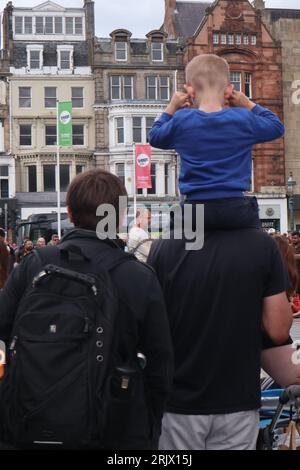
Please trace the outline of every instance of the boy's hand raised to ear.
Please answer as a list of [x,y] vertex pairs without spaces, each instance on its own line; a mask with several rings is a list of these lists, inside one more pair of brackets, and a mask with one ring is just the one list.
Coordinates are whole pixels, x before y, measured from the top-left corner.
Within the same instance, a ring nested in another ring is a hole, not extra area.
[[245,108],[251,110],[257,105],[249,99],[244,93],[233,90],[232,94],[231,95],[228,100],[230,106],[233,107],[240,107]]
[[191,103],[189,94],[186,93],[176,92],[173,96],[170,102],[165,111],[167,113],[171,115],[175,114],[175,112],[179,109],[185,108],[189,108],[191,107]]

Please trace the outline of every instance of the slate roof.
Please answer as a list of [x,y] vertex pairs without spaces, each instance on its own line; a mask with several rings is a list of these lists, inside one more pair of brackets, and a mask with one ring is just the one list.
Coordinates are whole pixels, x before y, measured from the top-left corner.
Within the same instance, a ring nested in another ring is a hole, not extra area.
[[177,1],[176,6],[177,12],[175,16],[176,20],[176,29],[179,37],[186,39],[194,35],[194,34],[201,22],[205,14],[206,9],[211,6],[212,2],[185,2]]

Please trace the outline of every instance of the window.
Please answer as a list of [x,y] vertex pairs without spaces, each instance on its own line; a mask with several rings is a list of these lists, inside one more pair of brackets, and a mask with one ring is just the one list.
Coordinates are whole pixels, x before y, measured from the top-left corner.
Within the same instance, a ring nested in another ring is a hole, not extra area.
[[165,181],[165,193],[166,195],[170,193],[169,182],[169,164],[165,163],[167,164],[164,164]]
[[60,53],[60,68],[63,70],[67,70],[71,69],[71,52],[69,51],[65,51],[61,50]]
[[116,176],[120,179],[124,186],[125,186],[125,164],[123,163],[117,163],[116,166]]
[[27,34],[32,34],[33,30],[32,27],[32,23],[33,17],[25,17],[24,20],[24,33]]
[[151,77],[147,77],[147,98],[152,100],[156,100],[157,98],[157,77],[153,76],[149,76]]
[[170,90],[169,77],[149,76],[151,77],[147,77],[147,98],[153,100],[159,99],[162,100],[169,100],[170,94]]
[[44,92],[45,104],[45,108],[56,108],[57,104],[56,87],[45,87]]
[[118,118],[116,118],[116,140],[117,144],[124,144],[125,140],[124,137],[124,118],[122,117]]
[[22,108],[31,108],[31,87],[19,87],[19,107]]
[[152,61],[163,61],[163,43],[152,43],[151,48],[152,46]]
[[83,18],[81,17],[75,17],[75,35],[82,35],[83,33]]
[[148,136],[151,129],[154,123],[155,119],[154,117],[146,117],[146,140],[148,143]]
[[132,119],[133,129],[132,133],[133,137],[133,142],[136,143],[142,143],[142,118],[140,117],[133,117]]
[[240,45],[241,43],[241,34],[236,34],[235,37],[235,41],[236,45]]
[[2,179],[1,177],[0,182],[0,192],[1,198],[9,198],[9,180],[7,179]]
[[20,146],[31,146],[32,144],[32,126],[30,125],[20,125]]
[[[56,190],[56,165],[43,165],[44,191],[46,192],[52,192]],[[70,165],[60,165],[60,189],[63,193],[66,191],[70,181]]]
[[44,18],[39,16],[35,18],[35,24],[36,22],[35,28],[36,34],[44,34]]
[[232,34],[228,34],[228,43],[229,45],[233,45],[234,43],[234,35]]
[[54,192],[56,189],[56,174],[55,176],[56,170],[56,166],[54,165],[44,165],[43,168],[44,192]]
[[112,76],[111,79],[111,99],[114,100],[118,100],[122,99],[131,100],[133,99],[133,77],[131,76]]
[[77,145],[83,146],[84,144],[84,125],[80,124],[77,124],[72,126],[73,132],[73,144],[74,146]]
[[219,35],[218,33],[214,33],[213,36],[213,44],[219,44]]
[[31,192],[37,192],[37,170],[36,165],[31,165],[27,167],[28,175],[28,191]]
[[226,34],[221,34],[221,44],[224,45],[227,43],[227,39]]
[[69,35],[73,35],[74,33],[74,18],[72,17],[67,17],[66,20],[66,34]]
[[60,189],[62,192],[66,192],[69,184],[70,182],[70,166],[68,165],[60,165]]
[[148,194],[156,194],[156,164],[151,163],[151,174],[152,188],[149,188],[147,191]]
[[115,59],[118,61],[126,61],[127,59],[127,43],[125,42],[116,42],[115,45]]
[[231,82],[234,87],[235,90],[237,91],[241,91],[241,73],[237,72],[231,72],[230,77],[231,75]]
[[32,70],[40,70],[41,68],[41,51],[39,50],[30,50],[29,53],[29,68]]
[[3,198],[9,198],[9,167],[7,166],[1,165],[0,168],[0,197]]
[[83,89],[83,87],[72,87],[72,104],[73,108],[83,108],[84,104]]
[[57,141],[56,134],[57,134],[57,130],[56,125],[46,125],[45,128],[45,145],[48,146],[52,146],[56,145]]
[[257,43],[257,39],[256,35],[252,35],[251,38],[251,43],[252,45],[256,45]]
[[76,165],[76,175],[77,175],[84,172],[85,170],[85,166],[83,165]]
[[243,37],[243,41],[244,45],[249,45],[249,36],[248,35],[244,35]]
[[160,91],[160,99],[165,100],[169,100],[169,77],[160,77],[160,85],[159,83]]
[[252,98],[252,77],[251,73],[245,73],[245,93],[248,98]]
[[53,17],[45,17],[45,34],[53,34],[54,30]]
[[55,34],[62,34],[63,32],[63,28],[62,17],[55,17]]
[[15,34],[23,34],[23,17],[17,16],[15,18]]

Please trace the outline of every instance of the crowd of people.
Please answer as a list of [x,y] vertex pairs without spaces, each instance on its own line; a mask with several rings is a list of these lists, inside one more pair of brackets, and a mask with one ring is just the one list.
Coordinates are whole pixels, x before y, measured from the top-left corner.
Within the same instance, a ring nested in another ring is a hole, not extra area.
[[[112,174],[99,169],[77,175],[69,186],[66,201],[69,217],[75,228],[64,236],[57,246],[33,248],[31,241],[25,241],[22,261],[11,273],[0,294],[0,339],[7,345],[8,361],[0,387],[0,440],[5,448],[83,448],[155,450],[252,450],[256,448],[259,425],[261,367],[280,385],[300,384],[300,364],[292,359],[297,351],[290,334],[293,318],[291,306],[299,289],[299,275],[296,263],[300,260],[300,243],[295,232],[289,236],[269,235],[261,230],[256,198],[243,197],[251,177],[251,151],[253,145],[282,137],[284,130],[281,121],[273,112],[254,103],[230,84],[229,66],[225,60],[213,55],[195,57],[187,67],[185,93],[175,93],[165,112],[154,124],[149,136],[151,145],[163,149],[175,149],[181,157],[180,192],[185,198],[182,208],[184,221],[186,204],[191,207],[192,227],[198,204],[204,205],[205,242],[200,250],[188,250],[186,239],[173,236],[150,243],[147,227],[150,213],[137,213],[137,220],[129,236],[129,250],[117,235],[112,239],[99,234],[99,205],[114,206],[117,220],[122,221],[118,199],[128,194],[121,180]],[[9,269],[8,263],[3,261],[4,279]],[[5,259],[11,250],[5,245]]]

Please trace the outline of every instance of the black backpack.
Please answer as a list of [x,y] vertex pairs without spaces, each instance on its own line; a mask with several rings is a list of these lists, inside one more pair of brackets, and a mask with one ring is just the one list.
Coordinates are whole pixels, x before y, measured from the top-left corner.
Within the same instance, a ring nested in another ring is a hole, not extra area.
[[9,347],[7,373],[2,385],[1,404],[5,440],[20,448],[66,448],[70,449],[109,448],[111,442],[115,441],[117,433],[126,433],[126,424],[129,420],[130,408],[144,388],[142,369],[136,355],[127,365],[116,364],[114,352],[118,338],[118,332],[116,319],[118,312],[118,298],[109,273],[119,265],[135,258],[118,250],[112,249],[112,257],[107,263],[102,259],[97,264],[93,258],[92,265],[97,267],[97,275],[91,272],[91,260],[84,255],[78,246],[62,246],[36,250],[35,256],[39,257],[42,268],[22,298],[15,320],[11,342]]

